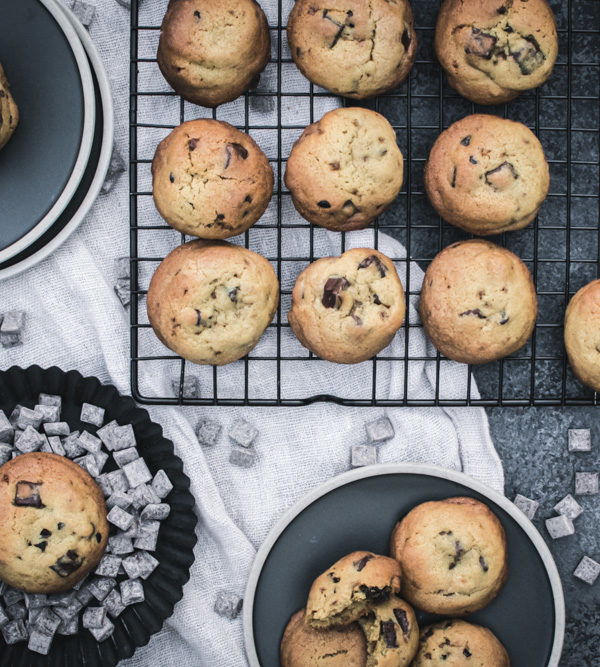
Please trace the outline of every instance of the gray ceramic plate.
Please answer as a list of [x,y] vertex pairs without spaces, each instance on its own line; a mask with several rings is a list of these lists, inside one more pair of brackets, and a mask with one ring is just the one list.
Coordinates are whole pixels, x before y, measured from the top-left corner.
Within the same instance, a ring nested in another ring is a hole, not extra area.
[[0,56],[20,111],[20,122],[14,135],[0,154],[0,263],[24,250],[51,226],[70,201],[80,182],[88,162],[93,139],[95,108],[93,80],[87,57],[75,30],[55,0],[0,0],[2,19],[0,34]]
[[[468,618],[493,630],[508,650],[512,667],[558,667],[563,642],[565,618],[564,601],[560,579],[552,557],[542,537],[528,519],[507,499],[464,474],[432,466],[409,464],[382,464],[352,471],[336,477],[313,491],[286,513],[271,531],[258,553],[251,571],[244,601],[244,631],[247,655],[251,666],[275,667],[279,666],[279,646],[285,626],[293,613],[304,606],[311,583],[320,573],[345,554],[361,549],[387,554],[390,533],[397,520],[420,502],[460,495],[472,496],[485,503],[499,518],[507,533],[510,572],[506,586],[491,604]],[[420,625],[436,620],[435,616],[418,613]]]

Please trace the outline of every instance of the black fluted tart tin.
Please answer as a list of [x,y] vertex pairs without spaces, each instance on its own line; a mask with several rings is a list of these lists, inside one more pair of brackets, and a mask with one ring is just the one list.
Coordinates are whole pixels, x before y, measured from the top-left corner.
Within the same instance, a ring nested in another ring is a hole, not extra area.
[[[138,450],[153,475],[160,469],[164,469],[174,487],[165,500],[171,507],[170,515],[161,523],[156,551],[152,553],[160,563],[149,578],[143,582],[145,601],[126,608],[120,616],[111,620],[115,627],[114,634],[103,642],[97,642],[89,632],[81,627],[76,636],[55,635],[49,654],[45,656],[29,651],[26,641],[7,646],[0,634],[0,667],[110,667],[132,656],[137,647],[144,646],[171,615],[175,605],[182,597],[184,584],[188,581],[194,557],[193,550],[197,540],[195,533],[197,519],[194,510],[194,499],[189,489],[190,481],[183,471],[183,462],[174,453],[173,443],[164,437],[161,426],[151,420],[147,411],[138,407],[130,397],[122,396],[114,386],[102,383],[96,377],[84,377],[77,371],[64,371],[55,366],[44,370],[37,365],[25,369],[14,367],[0,373],[0,407],[8,416],[17,404],[33,408],[40,393],[54,394],[62,396],[61,420],[67,421],[72,431],[84,428],[95,433],[96,428],[79,420],[82,403],[87,402],[105,408],[105,423],[115,420],[121,425],[131,423],[134,429]],[[117,468],[110,459],[103,472]]]

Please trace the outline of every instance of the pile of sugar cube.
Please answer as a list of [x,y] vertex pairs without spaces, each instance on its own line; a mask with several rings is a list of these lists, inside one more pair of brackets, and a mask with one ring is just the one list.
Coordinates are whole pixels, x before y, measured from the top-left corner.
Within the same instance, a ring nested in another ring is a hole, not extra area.
[[[585,510],[570,493],[563,498],[553,508],[557,515],[546,520],[545,523],[547,531],[552,539],[558,539],[575,534],[575,526],[574,522]],[[599,472],[575,472],[575,496],[595,495],[599,494]],[[586,555],[581,560],[573,573],[575,577],[590,585],[594,584],[600,574],[600,563]],[[568,434],[568,451],[576,453],[591,451],[591,433],[589,429],[569,429]],[[532,521],[540,504],[518,493],[514,500],[514,504]]]
[[[62,402],[60,396],[40,394],[37,405],[32,409],[18,405],[9,417],[0,409],[0,465],[24,453],[39,451],[66,456],[86,470],[97,482],[105,496],[111,530],[106,551],[94,572],[76,584],[71,592],[52,594],[28,594],[0,582],[0,629],[7,645],[27,640],[29,650],[45,655],[49,652],[54,634],[73,635],[78,633],[80,623],[100,642],[111,636],[114,630],[113,619],[118,617],[126,607],[144,601],[143,581],[151,575],[160,562],[151,554],[156,548],[160,524],[170,513],[170,506],[164,501],[174,487],[162,468],[153,477],[138,450],[132,424],[119,425],[116,421],[104,424],[104,409],[87,403],[82,405],[80,421],[97,428],[96,435],[86,430],[72,431],[66,422],[60,420]],[[117,468],[111,472],[102,472],[111,458]]]

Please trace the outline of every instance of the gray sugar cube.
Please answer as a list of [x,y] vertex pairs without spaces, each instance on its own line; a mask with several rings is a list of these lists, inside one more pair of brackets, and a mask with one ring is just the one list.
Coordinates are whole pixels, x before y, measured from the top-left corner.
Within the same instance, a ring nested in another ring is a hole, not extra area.
[[145,532],[140,529],[140,535],[135,539],[133,544],[135,548],[147,551],[155,551],[158,537],[158,535],[149,532]]
[[119,278],[116,282],[113,287],[115,293],[124,308],[126,308],[130,303],[131,299],[130,282],[130,278]]
[[0,329],[0,343],[4,347],[12,347],[22,343],[22,336],[25,320],[25,313],[22,311],[9,311],[4,315]]
[[15,442],[15,446],[20,452],[27,453],[38,451],[44,442],[42,435],[31,426],[27,426],[23,432]]
[[22,620],[18,619],[9,622],[2,626],[1,630],[6,644],[11,645],[28,639],[28,634],[24,623]]
[[93,599],[94,597],[90,589],[91,583],[93,582],[89,581],[85,583],[85,585],[81,587],[79,591],[76,592],[76,597],[84,606],[89,604]]
[[521,510],[531,522],[534,518],[536,513],[539,507],[539,503],[524,496],[520,494],[517,494],[513,502],[516,507]]
[[[181,388],[183,397],[190,398],[201,398],[201,392],[199,379],[196,375],[190,374],[186,374],[183,381],[183,385]],[[171,379],[171,384],[172,392],[175,397],[179,397],[181,380],[180,375],[177,375]]]
[[13,588],[7,588],[3,595],[4,600],[6,605],[14,604],[19,601],[24,599],[24,592]]
[[106,474],[105,478],[111,488],[113,492],[120,492],[124,493],[129,490],[130,486],[124,473],[123,470],[116,470]]
[[575,530],[573,522],[567,516],[562,515],[545,520],[546,527],[552,539],[557,539],[574,534]]
[[95,405],[83,402],[79,419],[83,422],[88,423],[98,427],[102,426],[104,421],[105,409]]
[[67,591],[65,592],[55,593],[48,595],[48,604],[53,606],[57,606],[66,607],[71,603],[75,596],[72,591]]
[[222,429],[222,427],[220,423],[216,421],[207,419],[201,419],[196,426],[196,433],[199,444],[203,446],[214,446],[217,442],[220,436]]
[[6,607],[6,613],[11,620],[20,619],[25,619],[27,615],[27,609],[25,605],[24,601],[20,601]]
[[128,579],[121,582],[120,589],[122,601],[125,606],[129,606],[144,601],[145,598],[143,586],[140,580],[136,579]]
[[115,266],[116,274],[117,278],[129,278],[130,274],[130,259],[126,256],[115,258]]
[[8,616],[4,610],[1,604],[0,605],[0,627],[1,627],[10,621],[9,617]]
[[137,446],[137,444],[132,424],[128,424],[123,426],[115,426],[111,428],[105,444],[108,449],[112,451],[117,451]]
[[25,407],[21,407],[15,425],[19,429],[25,430],[28,425],[35,429],[39,429],[42,423],[43,415],[35,410]]
[[100,472],[96,459],[94,455],[90,453],[85,455],[85,456],[74,459],[74,462],[87,471],[91,476],[95,478],[99,476]]
[[359,467],[377,464],[377,449],[372,445],[353,445],[351,448],[351,463],[352,467]]
[[23,408],[24,407],[19,404],[17,404],[12,411],[9,417],[9,423],[14,427],[15,427],[20,414]]
[[369,442],[374,443],[379,443],[384,442],[393,438],[395,434],[395,432],[392,424],[388,417],[383,416],[375,420],[364,424]]
[[134,551],[133,543],[131,538],[117,534],[109,537],[107,550],[111,553],[117,555],[123,555],[131,553]]
[[111,577],[97,577],[92,580],[89,585],[89,589],[95,599],[101,602],[105,599],[108,594],[117,584],[116,579]]
[[130,486],[134,488],[142,484],[144,484],[152,480],[152,475],[143,459],[140,458],[124,465],[122,469],[127,479]]
[[136,538],[140,536],[140,521],[138,517],[134,516],[131,524],[129,528],[121,533],[123,536],[131,538]]
[[74,597],[67,606],[56,606],[54,609],[55,614],[63,621],[68,620],[79,613],[83,607],[81,601]]
[[26,594],[26,602],[29,609],[37,609],[45,607],[47,604],[47,595],[43,594]]
[[599,491],[599,472],[577,472],[575,476],[575,495],[596,495]]
[[75,598],[76,596],[76,592],[80,590],[83,586],[85,584],[88,582],[88,575],[86,574],[83,578],[73,585],[73,589],[74,593],[73,594]]
[[233,465],[245,468],[249,468],[253,466],[257,458],[257,454],[255,450],[236,445],[232,447],[229,458],[229,462]]
[[78,444],[82,447],[87,451],[93,453],[97,453],[101,451],[102,444],[101,440],[93,435],[86,431],[82,431],[79,437]]
[[96,453],[91,454],[94,458],[96,462],[97,466],[99,472],[101,472],[104,466],[108,460],[109,456],[107,453],[101,451]]
[[108,169],[108,172],[104,183],[102,187],[102,194],[105,194],[111,191],[121,175],[126,170],[126,164],[124,159],[116,147],[113,150]]
[[244,420],[236,420],[229,429],[228,436],[232,442],[243,447],[248,448],[253,444],[258,434],[258,430],[250,423]]
[[48,607],[44,607],[40,611],[38,615],[36,616],[34,626],[37,630],[47,635],[52,635],[56,632],[61,620],[52,609]]
[[[74,0],[71,9],[79,21],[88,29],[96,14],[96,7],[81,0]],[[104,191],[104,185],[103,187],[103,193]]]
[[145,507],[142,511],[140,517],[141,521],[150,521],[152,520],[161,521],[165,519],[169,516],[170,510],[170,506],[164,502],[159,504],[150,504]]
[[105,553],[103,556],[94,573],[99,576],[110,577],[115,577],[118,575],[123,559],[117,555]]
[[128,490],[128,494],[132,501],[133,506],[136,510],[140,510],[144,507],[150,504],[159,504],[161,499],[158,496],[150,484],[143,484],[133,489]]
[[48,422],[43,424],[43,428],[46,435],[49,437],[57,436],[62,437],[66,437],[70,434],[70,430],[69,425],[65,422]]
[[[40,404],[37,404],[34,409],[34,411],[42,416],[42,424],[56,422],[60,419],[60,407],[56,406],[52,406]],[[68,434],[68,432],[64,435]]]
[[58,406],[60,410],[62,406],[62,400],[61,396],[57,395],[53,395],[42,393],[40,393],[38,397],[38,401],[37,401],[39,405],[45,405]]
[[112,635],[114,631],[114,626],[112,622],[106,617],[101,628],[90,628],[89,632],[93,635],[97,642],[101,642],[104,641]]
[[568,432],[568,450],[571,452],[587,452],[591,451],[591,433],[590,429],[570,429]]
[[243,599],[239,596],[233,593],[225,591],[218,591],[214,606],[214,611],[219,615],[232,620],[238,616],[243,606]]
[[0,465],[5,463],[12,458],[11,457],[13,450],[12,446],[0,442]]
[[109,440],[113,429],[117,427],[118,425],[115,419],[97,430],[96,434],[102,441],[106,445],[108,449],[112,449],[108,445]]
[[159,564],[159,561],[146,551],[139,551],[123,560],[123,567],[128,577],[133,579],[140,578],[145,580],[149,577]]
[[0,580],[0,596],[4,596],[4,595],[8,589],[8,586],[4,581]]
[[121,468],[125,465],[139,458],[138,450],[134,446],[123,450],[113,452],[113,458],[118,467]]
[[584,510],[570,493],[554,506],[554,510],[559,514],[566,516],[570,519],[573,520],[582,514]]
[[105,599],[103,605],[110,616],[114,618],[118,617],[126,608],[122,601],[121,596],[119,590],[116,588],[114,588]]
[[52,449],[50,445],[49,440],[46,435],[42,435],[42,439],[43,441],[39,451],[49,453],[53,453]]
[[77,635],[79,628],[79,619],[77,615],[76,615],[71,618],[67,620],[63,620],[57,629],[57,633],[64,636],[68,636]]
[[106,609],[103,607],[88,607],[84,612],[82,616],[82,626],[87,629],[97,628],[101,628],[106,618]]
[[152,488],[160,499],[166,498],[173,488],[173,486],[167,475],[165,471],[161,469],[157,472],[152,481]]
[[62,441],[63,446],[67,457],[72,459],[85,453],[85,451],[79,443],[79,431],[74,431],[65,438]]
[[4,412],[0,409],[0,442],[9,442],[13,439],[14,429],[8,418]]
[[107,476],[109,473],[103,473],[98,476],[95,480],[100,487],[103,493],[106,498],[110,496],[114,493],[112,486]]
[[594,584],[600,574],[600,563],[587,556],[584,556],[573,573],[575,577],[590,585]]
[[114,506],[109,512],[107,516],[107,520],[111,523],[119,528],[124,531],[128,529],[133,521],[134,517],[129,513],[124,510],[118,506]]
[[43,655],[48,655],[53,640],[53,636],[49,636],[34,629],[30,632],[28,643],[28,649],[33,652]]
[[131,506],[132,502],[131,498],[125,493],[119,492],[115,492],[108,497],[106,501],[106,505],[109,510],[116,506],[126,510]]

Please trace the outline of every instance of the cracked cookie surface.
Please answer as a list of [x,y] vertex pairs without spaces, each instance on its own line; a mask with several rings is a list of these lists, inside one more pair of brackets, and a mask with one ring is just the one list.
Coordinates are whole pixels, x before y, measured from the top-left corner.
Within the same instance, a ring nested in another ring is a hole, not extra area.
[[388,207],[398,195],[403,181],[403,156],[397,144],[394,130],[384,117],[373,111],[355,107],[336,109],[325,114],[319,121],[308,126],[294,145],[288,160],[285,175],[285,183],[291,193],[294,206],[303,217],[315,224],[337,231],[346,231],[365,227]]
[[521,123],[486,114],[475,114],[457,121],[438,137],[430,153],[424,172],[425,188],[431,203],[441,217],[450,223],[470,233],[485,236],[523,228],[533,221],[548,193],[550,182],[549,169],[542,146],[531,130]]
[[10,91],[9,83],[1,64],[0,65],[0,149],[4,147],[13,134],[18,124],[19,118],[19,110]]
[[198,364],[224,365],[245,356],[256,344],[273,317],[278,305],[279,287],[276,275],[267,259],[248,249],[221,241],[197,241],[186,243],[173,250],[160,264],[152,278],[147,296],[148,317],[157,337],[169,348],[186,359]]
[[414,508],[397,524],[392,533],[390,546],[391,556],[400,562],[403,574],[401,596],[419,609],[433,613],[460,616],[483,608],[496,596],[506,581],[508,570],[505,532],[499,520],[487,506],[473,498],[457,497],[439,501],[426,502]]
[[413,664],[414,667],[434,667],[443,665],[447,667],[510,667],[510,661],[507,651],[493,633],[487,628],[460,620],[449,620],[426,627],[421,631],[419,649],[418,653]]
[[417,41],[411,8],[408,0],[297,0],[290,14],[287,31],[292,56],[300,71],[312,82],[342,96],[358,99],[379,95],[398,86],[406,77],[415,60]]
[[348,251],[339,257],[322,258],[312,263],[299,275],[292,293],[292,307],[288,314],[290,325],[301,343],[321,358],[338,363],[357,363],[370,358],[388,345],[402,324],[405,313],[405,301],[402,286],[393,263],[388,257],[373,249],[357,248]]
[[513,253],[506,249],[484,240],[470,240],[452,244],[439,253],[430,264],[424,277],[419,306],[422,323],[433,345],[447,358],[466,363],[480,364],[504,357],[521,348],[532,334],[537,314],[537,296],[531,275],[525,264]]
[[305,610],[300,610],[293,615],[285,630],[280,649],[281,667],[364,667],[367,659],[365,641],[363,634],[356,623],[344,627],[319,630],[312,628],[305,623]]
[[542,85],[550,75],[558,54],[558,43],[554,14],[545,0],[445,0],[439,12],[435,38],[435,47],[438,58],[448,77],[448,83],[467,99],[480,104],[500,104],[515,98],[522,92]]
[[171,0],[162,23],[157,59],[159,67],[165,79],[180,96],[193,103],[208,107],[214,107],[234,100],[250,88],[267,65],[270,57],[270,35],[265,15],[259,4],[252,0]]
[[349,554],[339,560],[318,577],[312,584],[307,601],[305,618],[308,625],[314,628],[328,628],[333,626],[348,625],[369,612],[375,605],[385,602],[394,594],[400,592],[401,578],[401,568],[397,561],[391,558],[364,551],[358,551]]
[[158,146],[152,164],[153,194],[156,207],[167,223],[182,233],[208,239],[224,239],[244,232],[261,217],[268,205],[273,191],[273,171],[264,153],[250,136],[223,122],[209,119],[187,121],[174,129]]
[[15,587],[31,593],[45,593],[69,590],[99,563],[106,546],[109,532],[103,493],[91,476],[79,466],[66,458],[55,454],[36,452],[21,455],[0,466],[0,579]]
[[358,620],[367,640],[368,657],[365,667],[400,667],[410,664],[417,652],[419,640],[419,630],[415,614],[411,606],[401,599],[399,595],[394,594],[387,601],[373,607],[370,613]]
[[582,287],[573,297],[569,303],[566,312],[564,338],[570,364],[575,374],[579,380],[596,391],[600,391],[600,280],[595,280]]

